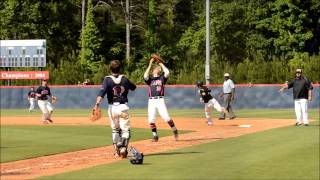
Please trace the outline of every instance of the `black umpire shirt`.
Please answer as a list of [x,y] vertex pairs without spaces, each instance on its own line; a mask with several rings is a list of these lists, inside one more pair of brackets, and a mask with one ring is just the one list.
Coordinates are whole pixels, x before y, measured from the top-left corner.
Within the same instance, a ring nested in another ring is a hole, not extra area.
[[297,78],[288,83],[288,89],[291,88],[293,88],[293,98],[296,99],[308,99],[308,91],[313,89],[312,82],[307,79],[303,77],[299,77],[301,78]]

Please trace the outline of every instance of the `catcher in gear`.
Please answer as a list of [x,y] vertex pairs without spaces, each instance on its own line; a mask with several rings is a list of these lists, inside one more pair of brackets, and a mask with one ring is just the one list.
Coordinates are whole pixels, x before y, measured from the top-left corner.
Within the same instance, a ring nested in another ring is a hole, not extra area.
[[102,86],[98,95],[96,99],[96,103],[93,109],[97,110],[101,102],[105,95],[107,95],[108,102],[109,104],[108,109],[108,113],[111,124],[112,132],[112,137],[113,143],[115,150],[115,155],[124,158],[126,158],[128,152],[127,151],[129,140],[131,136],[130,131],[130,121],[128,112],[129,108],[127,104],[128,102],[128,98],[127,96],[130,90],[132,91],[136,89],[136,85],[130,82],[127,78],[120,74],[121,67],[121,63],[117,60],[110,61],[110,69],[112,73],[111,75],[105,77],[103,81]]
[[210,126],[214,125],[213,124],[213,121],[211,117],[211,112],[213,107],[214,108],[219,112],[221,113],[224,112],[224,108],[221,107],[218,101],[214,98],[212,96],[210,93],[211,91],[209,88],[204,85],[202,81],[197,81],[196,85],[199,89],[198,93],[199,93],[200,98],[200,102],[203,102],[205,105],[205,115],[207,120],[207,124]]

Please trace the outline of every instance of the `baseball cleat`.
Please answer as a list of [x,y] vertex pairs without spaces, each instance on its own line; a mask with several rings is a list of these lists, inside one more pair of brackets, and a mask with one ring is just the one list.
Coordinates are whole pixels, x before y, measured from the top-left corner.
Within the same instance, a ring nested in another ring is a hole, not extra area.
[[213,124],[213,122],[209,121],[207,123],[208,126],[212,126]]
[[297,123],[299,122],[295,123],[295,126],[299,126],[303,124],[301,123]]
[[225,120],[225,118],[219,118],[219,120]]
[[232,120],[236,118],[234,115],[233,117],[229,118],[229,120]]
[[159,138],[158,136],[153,136],[152,140],[150,141],[154,142],[158,142]]
[[125,158],[127,157],[128,152],[126,147],[121,147],[119,151],[119,156],[124,159]]
[[176,131],[173,131],[175,140],[178,141],[179,139],[178,130],[174,130]]
[[53,123],[53,120],[49,119],[46,121],[50,121],[48,122]]
[[309,124],[304,124],[304,126],[309,126]]

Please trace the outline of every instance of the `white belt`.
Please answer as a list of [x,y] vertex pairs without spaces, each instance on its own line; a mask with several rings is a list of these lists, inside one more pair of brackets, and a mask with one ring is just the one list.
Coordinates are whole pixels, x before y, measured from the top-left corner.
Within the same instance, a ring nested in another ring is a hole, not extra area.
[[128,104],[126,103],[115,102],[110,105],[117,105],[124,104]]
[[149,99],[159,99],[164,97],[162,96],[156,96],[152,97],[149,97]]

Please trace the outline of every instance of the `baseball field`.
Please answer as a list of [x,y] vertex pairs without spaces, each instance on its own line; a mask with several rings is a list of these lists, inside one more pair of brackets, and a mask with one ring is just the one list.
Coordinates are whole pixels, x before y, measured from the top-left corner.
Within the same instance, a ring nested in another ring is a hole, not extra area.
[[[9,110],[1,109],[1,179],[117,179],[152,179],[156,180],[189,179],[260,180],[272,179],[303,180],[319,180],[319,109],[310,109],[309,114],[312,121],[310,126],[294,126],[294,113],[292,109],[248,109],[236,110],[237,120],[217,120],[218,114],[214,111],[213,116],[215,120],[213,126],[206,125],[202,109],[171,109],[170,112],[180,132],[179,141],[175,141],[169,126],[160,119],[157,120],[160,138],[159,143],[150,142],[151,134],[146,118],[146,109],[131,110],[132,129],[132,138],[130,144],[145,154],[144,163],[140,165],[131,165],[127,159],[114,158],[111,137],[111,130],[109,126],[109,120],[105,117],[94,123],[88,120],[89,109],[57,109],[53,117],[54,123],[47,125],[41,125],[39,111],[30,113],[23,109]],[[106,116],[105,110],[102,115]]]

